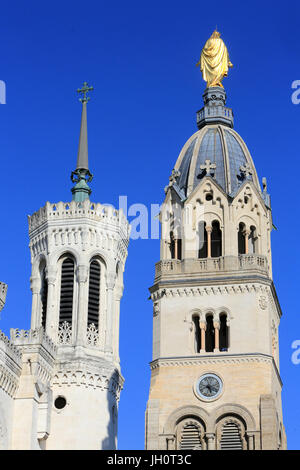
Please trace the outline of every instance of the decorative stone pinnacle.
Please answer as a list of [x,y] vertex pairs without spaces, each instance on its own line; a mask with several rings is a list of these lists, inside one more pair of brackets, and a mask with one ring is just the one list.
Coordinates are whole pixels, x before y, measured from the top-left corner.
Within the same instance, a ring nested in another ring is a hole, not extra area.
[[82,97],[78,99],[83,103],[86,102],[90,100],[90,97],[87,97],[87,93],[91,91],[93,91],[94,88],[91,86],[90,88],[87,82],[84,82],[82,87],[81,89],[77,89],[77,93],[81,93],[82,95]]
[[180,175],[180,171],[175,169],[173,169],[170,177],[169,178],[170,184],[174,184],[177,180],[177,179]]
[[173,169],[171,174],[169,178],[169,183],[164,189],[165,193],[167,192],[168,188],[172,187],[177,181],[180,175],[181,174],[179,170]]
[[265,177],[262,178],[263,190],[265,192],[267,192],[267,178]]

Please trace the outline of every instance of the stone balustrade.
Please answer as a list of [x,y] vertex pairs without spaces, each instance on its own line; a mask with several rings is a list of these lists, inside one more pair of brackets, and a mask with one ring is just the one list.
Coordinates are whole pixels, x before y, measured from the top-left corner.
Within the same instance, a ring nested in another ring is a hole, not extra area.
[[227,256],[215,258],[195,259],[194,258],[181,260],[172,259],[159,261],[155,266],[155,280],[157,280],[163,276],[169,277],[169,276],[181,274],[196,274],[202,277],[206,277],[208,274],[217,275],[233,273],[237,272],[240,276],[242,271],[246,273],[255,271],[261,275],[268,277],[269,272],[267,259],[265,256],[253,254],[246,254],[248,255],[231,256]]
[[18,329],[11,329],[10,332],[11,341],[15,346],[36,345],[40,345],[44,347],[52,356],[55,356],[57,351],[57,346],[53,342],[46,334],[42,327],[34,330],[32,329],[28,330]]
[[18,364],[19,366],[21,363],[21,359],[22,353],[5,334],[0,330],[0,351],[3,351],[14,360],[14,362]]

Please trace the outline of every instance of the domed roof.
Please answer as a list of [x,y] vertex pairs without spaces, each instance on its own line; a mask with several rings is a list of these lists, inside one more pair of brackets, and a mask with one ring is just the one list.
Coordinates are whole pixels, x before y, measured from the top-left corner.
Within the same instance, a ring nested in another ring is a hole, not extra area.
[[178,158],[175,166],[176,174],[176,185],[182,198],[186,198],[192,192],[205,176],[211,176],[228,195],[233,196],[237,193],[240,186],[247,180],[253,181],[260,193],[261,192],[255,168],[250,154],[245,143],[239,135],[231,128],[222,124],[208,124],[203,127],[193,135],[189,139],[184,146]]

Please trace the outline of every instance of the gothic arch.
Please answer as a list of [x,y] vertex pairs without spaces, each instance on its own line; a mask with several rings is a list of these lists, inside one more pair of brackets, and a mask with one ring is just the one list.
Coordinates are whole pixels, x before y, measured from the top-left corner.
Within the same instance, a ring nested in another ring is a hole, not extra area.
[[105,259],[98,253],[94,254],[91,254],[89,257],[88,265],[90,265],[90,264],[93,260],[97,260],[101,265],[102,266],[103,266],[105,270],[107,269],[107,265]]
[[101,260],[104,264],[106,269],[113,269],[112,266],[110,266],[106,256],[105,257],[105,253],[100,249],[96,249],[89,252],[89,261],[90,263],[93,258],[97,258]]
[[63,256],[70,254],[74,259],[76,267],[77,266],[81,264],[81,256],[79,252],[73,248],[68,246],[66,246],[59,249],[55,250],[53,254],[49,257],[49,265],[56,266]]
[[45,263],[45,266],[47,266],[47,257],[43,254],[39,254],[35,259],[33,262],[32,267],[32,276],[38,276],[39,274],[40,267],[43,262]]

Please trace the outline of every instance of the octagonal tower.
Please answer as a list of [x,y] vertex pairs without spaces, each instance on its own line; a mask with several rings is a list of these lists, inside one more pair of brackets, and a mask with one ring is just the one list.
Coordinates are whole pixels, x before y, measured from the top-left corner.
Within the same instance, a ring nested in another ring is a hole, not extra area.
[[88,184],[92,179],[88,163],[86,106],[88,101],[87,92],[92,89],[85,84],[79,92],[83,94],[82,103],[82,113],[77,166],[71,177],[75,185],[72,190],[73,197],[71,202],[48,203],[28,218],[32,270],[31,279],[32,301],[31,331],[11,330],[11,341],[21,350],[23,364],[18,391],[15,398],[12,449],[90,449],[116,449],[117,442],[118,402],[124,379],[120,370],[119,347],[119,325],[120,303],[123,291],[123,275],[129,238],[129,225],[122,211],[90,201],[91,191]]

